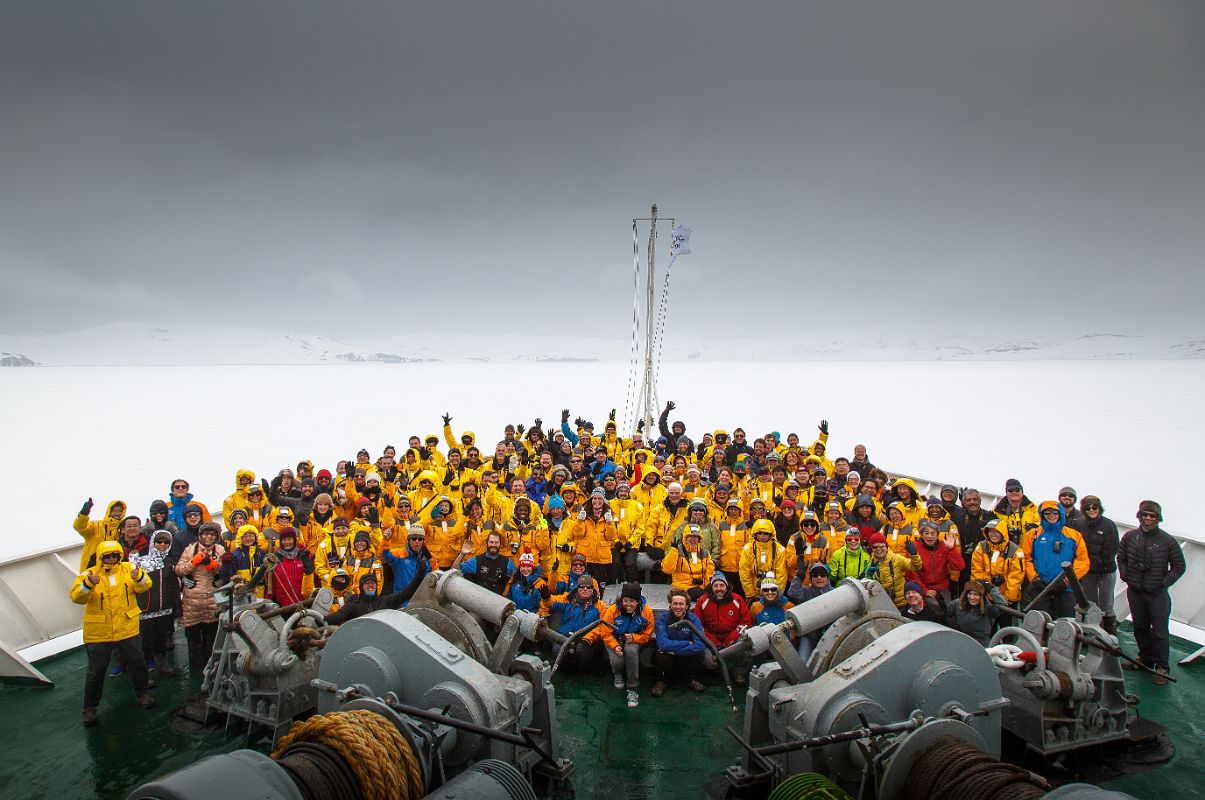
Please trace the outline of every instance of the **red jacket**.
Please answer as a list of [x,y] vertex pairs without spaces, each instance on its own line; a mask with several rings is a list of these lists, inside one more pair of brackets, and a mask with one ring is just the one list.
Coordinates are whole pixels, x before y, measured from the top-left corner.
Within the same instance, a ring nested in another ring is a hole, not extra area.
[[709,592],[699,597],[693,611],[703,624],[704,631],[708,638],[720,648],[733,644],[740,638],[740,633],[751,624],[749,612],[744,600],[739,595],[727,594],[724,602],[717,602]]
[[313,580],[314,566],[312,557],[306,549],[298,548],[297,556],[293,558],[286,557],[278,551],[279,561],[271,574],[271,599],[282,606],[291,605],[307,598],[313,589]]
[[908,580],[918,580],[926,590],[950,590],[950,571],[957,573],[963,569],[965,562],[959,549],[947,547],[944,541],[938,540],[935,547],[931,549],[919,538],[916,542],[916,548],[923,564],[920,571],[907,573]]

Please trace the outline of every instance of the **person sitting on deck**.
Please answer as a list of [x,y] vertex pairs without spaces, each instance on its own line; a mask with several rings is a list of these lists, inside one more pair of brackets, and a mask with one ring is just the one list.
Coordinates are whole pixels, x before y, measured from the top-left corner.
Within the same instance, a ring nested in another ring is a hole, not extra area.
[[652,697],[662,697],[672,680],[684,682],[692,691],[703,692],[705,688],[698,678],[702,664],[702,658],[706,648],[698,633],[703,630],[701,620],[690,611],[689,597],[685,589],[671,588],[668,593],[669,608],[656,618],[655,633],[656,653],[654,659],[656,670],[656,681],[651,690]]

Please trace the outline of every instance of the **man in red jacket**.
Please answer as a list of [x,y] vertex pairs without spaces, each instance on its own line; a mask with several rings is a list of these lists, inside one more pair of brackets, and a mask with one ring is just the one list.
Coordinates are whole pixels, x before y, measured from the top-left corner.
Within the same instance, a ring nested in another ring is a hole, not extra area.
[[[723,572],[717,571],[711,578],[708,591],[696,601],[694,612],[702,623],[705,635],[720,649],[735,643],[743,631],[752,623],[744,598],[731,592],[728,579]],[[743,686],[747,680],[747,663],[734,664],[735,682]],[[708,649],[703,655],[705,669],[711,671],[718,670],[719,664],[714,654]]]
[[957,576],[964,566],[964,560],[957,542],[957,534],[951,529],[942,540],[937,523],[929,519],[923,519],[920,523],[920,542],[916,549],[921,558],[922,566],[919,572],[909,573],[909,579],[919,581],[925,588],[926,597],[939,598],[946,605],[953,599],[950,590],[951,571]]

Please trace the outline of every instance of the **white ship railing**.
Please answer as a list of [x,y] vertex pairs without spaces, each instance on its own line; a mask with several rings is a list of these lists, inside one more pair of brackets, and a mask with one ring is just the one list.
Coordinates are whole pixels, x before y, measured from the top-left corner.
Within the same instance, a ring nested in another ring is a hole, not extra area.
[[[81,542],[31,553],[0,563],[0,677],[51,682],[30,663],[82,645],[82,609],[68,598],[68,588],[76,576],[82,546]],[[1170,629],[1172,634],[1198,645],[1199,649],[1180,663],[1188,663],[1205,654],[1205,582],[1189,577],[1205,575],[1205,538],[1169,531],[1180,542],[1187,565],[1187,575],[1171,588],[1173,607]],[[909,475],[892,473],[896,477],[910,477],[924,495],[937,494],[946,483]],[[1129,613],[1124,584],[1120,583],[1114,606],[1119,619],[1128,619]],[[1000,500],[1000,496],[981,491],[984,507],[990,509]],[[1117,522],[1121,534],[1136,528],[1132,524]]]

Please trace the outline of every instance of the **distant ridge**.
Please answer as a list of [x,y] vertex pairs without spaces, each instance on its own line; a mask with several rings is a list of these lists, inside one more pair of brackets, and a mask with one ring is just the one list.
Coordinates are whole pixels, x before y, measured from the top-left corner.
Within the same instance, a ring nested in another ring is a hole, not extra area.
[[[172,366],[240,364],[317,364],[381,363],[401,365],[426,362],[465,363],[625,363],[629,357],[629,340],[566,336],[439,334],[393,335],[335,340],[324,336],[292,332],[273,333],[255,329],[158,325],[120,322],[62,334],[0,335],[0,366],[60,366],[91,365]],[[871,334],[824,341],[824,337],[705,338],[695,335],[674,335],[671,330],[663,355],[664,361],[717,362],[740,361],[788,362],[803,361],[956,361],[1205,359],[1205,338],[1129,335],[1105,332],[1062,337],[942,337],[937,333],[905,333],[896,338]]]

